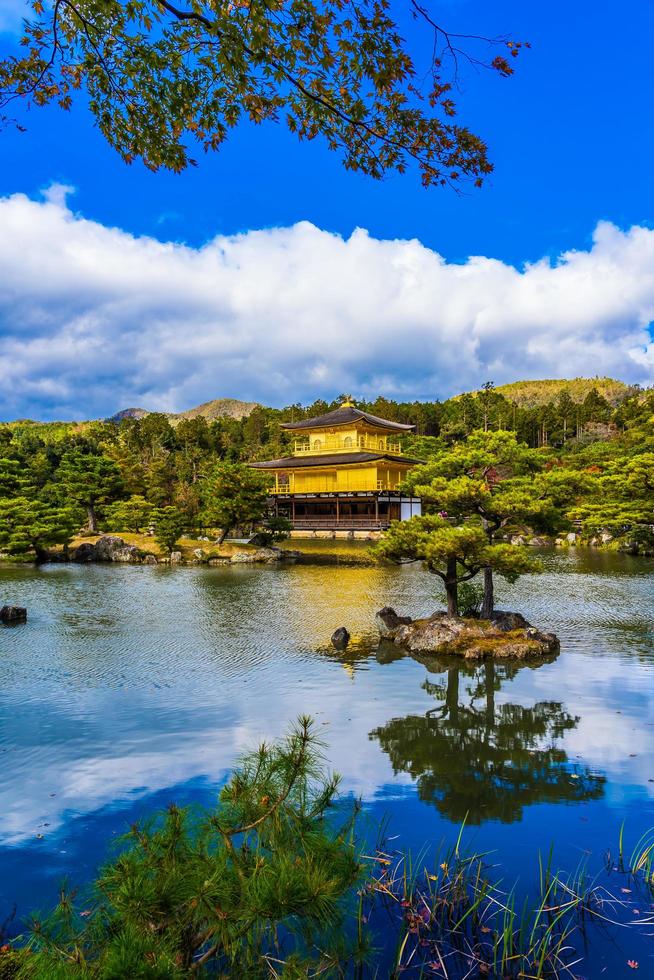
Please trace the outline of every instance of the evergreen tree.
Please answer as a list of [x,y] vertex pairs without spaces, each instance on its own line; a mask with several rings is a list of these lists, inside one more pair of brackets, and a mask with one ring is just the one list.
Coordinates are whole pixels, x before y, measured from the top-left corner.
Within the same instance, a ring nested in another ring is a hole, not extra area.
[[70,895],[64,894],[52,915],[32,921],[31,953],[24,957],[24,977],[30,980],[123,980],[232,976],[264,979],[277,974],[276,965],[285,960],[284,977],[342,976],[338,965],[347,946],[342,936],[346,905],[363,873],[351,834],[355,810],[349,810],[342,821],[326,818],[337,792],[338,778],[326,772],[313,722],[303,717],[284,740],[247,755],[226,784],[213,811],[195,811],[170,805],[166,813],[144,824],[135,825],[125,837],[121,854],[103,869],[81,917]]
[[185,527],[185,517],[179,509],[173,506],[168,506],[156,509],[151,513],[155,528],[154,533],[155,540],[168,555],[172,552]]
[[138,533],[148,526],[152,518],[154,507],[143,496],[135,495],[124,501],[120,501],[110,505],[106,509],[106,519],[110,529]]
[[97,534],[97,506],[107,502],[119,495],[121,488],[120,475],[117,466],[106,456],[80,449],[72,449],[65,454],[56,473],[56,478],[66,497],[84,507],[88,516],[88,530]]
[[204,513],[207,524],[220,528],[219,543],[222,543],[231,531],[238,526],[259,523],[265,514],[270,484],[270,477],[243,464],[219,463],[212,471],[204,485]]
[[448,615],[458,616],[458,591],[460,584],[471,580],[483,569],[489,568],[513,583],[522,573],[538,571],[539,565],[529,557],[525,549],[501,544],[490,545],[481,528],[473,526],[453,527],[446,521],[434,514],[392,524],[390,529],[374,549],[376,556],[401,564],[420,561],[427,570],[441,579],[445,587]]
[[[439,453],[425,466],[415,468],[409,473],[405,482],[408,489],[422,498],[426,505],[460,522],[473,516],[479,519],[489,545],[493,544],[498,531],[512,521],[542,520],[551,515],[551,505],[535,493],[532,478],[518,475],[538,468],[539,462],[535,453],[519,443],[512,432],[475,432],[463,443]],[[493,567],[489,565],[484,568],[484,597],[481,613],[484,618],[491,618],[494,608]]]
[[79,525],[79,515],[74,508],[53,506],[41,501],[28,499],[24,497],[0,498],[0,549],[6,549],[10,554],[19,555],[34,551],[37,560],[45,560],[48,555],[47,549],[55,545],[67,547]]

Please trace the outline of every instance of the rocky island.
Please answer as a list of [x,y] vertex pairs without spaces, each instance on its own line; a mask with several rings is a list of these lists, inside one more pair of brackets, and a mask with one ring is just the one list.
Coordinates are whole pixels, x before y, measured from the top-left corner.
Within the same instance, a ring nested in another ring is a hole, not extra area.
[[459,656],[466,660],[505,659],[524,660],[537,659],[558,654],[560,649],[559,639],[553,634],[540,631],[529,623],[521,614],[497,610],[489,621],[481,618],[452,616],[443,611],[438,611],[425,618],[414,619],[400,616],[391,607],[385,607],[376,614],[375,620],[382,639],[390,641],[412,653],[427,653]]

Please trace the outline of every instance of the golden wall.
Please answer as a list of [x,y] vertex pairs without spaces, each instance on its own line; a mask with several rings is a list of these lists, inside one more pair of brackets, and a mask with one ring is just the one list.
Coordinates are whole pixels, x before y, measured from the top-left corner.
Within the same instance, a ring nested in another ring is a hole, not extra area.
[[368,491],[388,489],[396,489],[409,468],[382,464],[378,465],[333,468],[313,467],[308,471],[302,467],[295,470],[277,471],[276,482],[273,492],[280,493],[306,493]]

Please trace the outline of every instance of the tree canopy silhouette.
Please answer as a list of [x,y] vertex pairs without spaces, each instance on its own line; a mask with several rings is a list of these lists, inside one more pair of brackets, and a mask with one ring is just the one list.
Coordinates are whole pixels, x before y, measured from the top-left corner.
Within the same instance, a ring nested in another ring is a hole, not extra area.
[[[565,751],[557,742],[566,732],[576,728],[579,718],[568,713],[559,701],[541,701],[529,707],[511,703],[496,704],[495,696],[503,681],[511,678],[519,668],[488,662],[481,666],[469,667],[438,665],[446,674],[445,683],[425,681],[424,689],[438,700],[439,704],[425,714],[393,719],[371,733],[389,757],[395,772],[406,771],[416,780],[420,799],[434,805],[442,815],[453,821],[477,824],[493,819],[508,823],[520,820],[524,807],[539,803],[581,802],[600,798],[604,791],[605,778],[583,766],[570,764]],[[462,680],[468,683],[462,692]]]
[[[8,122],[11,104],[18,98],[68,109],[81,92],[103,135],[128,163],[139,157],[148,167],[179,171],[194,162],[188,144],[215,151],[243,118],[256,123],[279,119],[302,140],[323,136],[329,148],[340,153],[345,167],[378,178],[416,164],[424,185],[455,185],[464,178],[479,185],[492,168],[483,139],[455,121],[457,80],[460,62],[467,61],[507,78],[523,42],[452,33],[441,26],[430,3],[413,0],[394,9],[389,0],[293,0],[260,4],[250,0],[190,0],[186,3],[150,0],[32,0],[33,17],[25,22],[21,51],[0,62],[0,111]],[[409,15],[425,30],[415,31],[406,20]],[[416,36],[411,46],[404,37],[409,32]]]

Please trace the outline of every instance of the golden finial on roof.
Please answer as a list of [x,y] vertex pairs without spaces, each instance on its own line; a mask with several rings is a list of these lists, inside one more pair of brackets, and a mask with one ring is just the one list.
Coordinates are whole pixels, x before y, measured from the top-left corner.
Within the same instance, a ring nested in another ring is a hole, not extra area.
[[356,407],[355,403],[351,396],[352,395],[344,395],[343,397],[344,399],[341,405],[341,408]]

